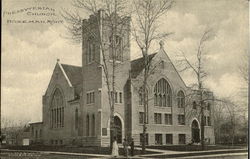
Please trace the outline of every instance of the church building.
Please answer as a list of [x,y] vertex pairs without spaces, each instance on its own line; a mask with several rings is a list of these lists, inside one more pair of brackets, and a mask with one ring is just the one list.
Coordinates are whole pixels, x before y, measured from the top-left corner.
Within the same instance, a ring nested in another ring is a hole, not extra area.
[[[42,122],[31,124],[31,140],[33,144],[37,143],[47,145],[65,145],[88,146],[109,146],[110,138],[110,110],[107,87],[105,80],[103,67],[100,66],[103,57],[94,37],[88,32],[83,31],[82,38],[82,66],[75,66],[61,63],[59,59],[57,61],[46,91],[43,97],[42,118]],[[195,95],[190,98],[189,94],[196,92],[187,87],[168,56],[161,42],[158,52],[149,55],[149,60],[155,67],[148,79],[147,90],[148,94],[147,126],[146,145],[170,145],[187,144],[193,142],[200,142],[200,130],[201,124],[200,110]],[[117,40],[119,44],[127,44],[117,58],[115,89],[115,99],[114,114],[115,134],[119,144],[125,138],[133,137],[135,145],[140,145],[142,141],[144,106],[141,91],[143,75],[144,70],[143,65],[144,59],[142,58],[131,60],[130,41],[130,35],[129,30],[130,24],[129,20],[123,34],[117,35]],[[212,114],[213,112],[213,101],[210,100],[205,103],[207,108],[204,111],[205,119],[205,138],[207,144],[214,144],[214,131]],[[100,28],[96,25],[95,16],[100,16],[100,22],[105,18],[103,11],[99,11],[97,15],[91,15],[89,19],[83,21],[83,25],[91,25],[92,32],[100,33],[107,42],[109,41],[110,32],[104,26]],[[205,92],[208,97],[213,98],[212,92]],[[107,63],[112,63],[107,54]]]

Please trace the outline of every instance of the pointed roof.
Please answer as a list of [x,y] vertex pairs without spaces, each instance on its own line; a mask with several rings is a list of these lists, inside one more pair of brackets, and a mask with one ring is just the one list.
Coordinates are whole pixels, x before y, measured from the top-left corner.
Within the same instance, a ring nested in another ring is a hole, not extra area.
[[[144,68],[144,57],[143,57],[136,59],[132,61],[131,62],[131,78],[136,78]],[[149,61],[150,62],[157,53],[153,53],[153,54],[148,55]]]

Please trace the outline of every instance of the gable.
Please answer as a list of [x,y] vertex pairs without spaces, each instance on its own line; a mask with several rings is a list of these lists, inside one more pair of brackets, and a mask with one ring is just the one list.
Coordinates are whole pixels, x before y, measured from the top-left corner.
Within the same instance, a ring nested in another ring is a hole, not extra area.
[[[164,49],[160,49],[157,53],[151,54],[149,55],[149,59],[151,63],[152,67],[150,68],[154,68],[153,75],[149,75],[149,79],[151,83],[152,82],[155,80],[156,80],[161,77],[166,77],[172,85],[176,87],[176,89],[181,89],[179,88],[186,89],[187,87],[185,83],[181,77],[177,70],[168,56]],[[142,75],[144,68],[143,66],[144,58],[141,58],[131,61],[131,78],[143,79],[143,75]],[[164,62],[164,66],[162,69],[161,64],[162,60]]]
[[81,67],[77,66],[68,65],[64,64],[59,64],[61,63],[57,62],[52,75],[47,89],[45,94],[47,94],[47,92],[55,87],[55,85],[60,85],[65,88],[72,89],[74,90],[74,96],[79,96],[81,92],[82,84],[82,71]]
[[[167,54],[164,50],[165,49],[160,49],[156,56],[154,57],[153,62],[154,63],[155,61],[155,63],[160,61],[164,61],[164,66],[162,74],[166,75],[169,80],[170,80],[172,84],[180,86],[184,88],[188,88],[187,87],[185,83],[179,73],[171,60]],[[157,69],[163,69],[161,68],[157,67],[159,68]]]

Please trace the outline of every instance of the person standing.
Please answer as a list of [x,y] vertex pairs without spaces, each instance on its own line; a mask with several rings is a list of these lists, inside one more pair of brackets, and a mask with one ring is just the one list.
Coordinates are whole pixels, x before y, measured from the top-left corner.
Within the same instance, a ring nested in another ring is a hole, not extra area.
[[130,146],[131,152],[131,156],[134,156],[134,141],[132,137],[131,139]]
[[112,147],[112,156],[114,157],[118,157],[119,155],[119,148],[115,137],[114,140]]
[[124,156],[128,157],[128,144],[126,139],[124,138],[123,146],[124,148]]

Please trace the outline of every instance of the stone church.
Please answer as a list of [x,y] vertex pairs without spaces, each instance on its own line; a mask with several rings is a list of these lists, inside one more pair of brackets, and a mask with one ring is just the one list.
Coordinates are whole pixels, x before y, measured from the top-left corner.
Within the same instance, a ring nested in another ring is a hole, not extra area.
[[[47,145],[68,145],[91,146],[109,146],[110,136],[110,109],[107,91],[103,69],[100,65],[102,58],[101,50],[97,46],[93,37],[87,32],[83,31],[82,48],[82,66],[76,66],[64,64],[57,60],[54,70],[43,98],[42,117],[42,122],[34,123],[30,124],[31,128],[31,140],[33,144],[37,143]],[[149,55],[150,63],[156,67],[149,77],[147,88],[148,96],[146,145],[168,145],[187,144],[191,142],[200,142],[200,110],[195,100],[198,97],[189,98],[188,94],[195,91],[187,87],[168,56],[161,42],[158,52]],[[130,36],[129,29],[125,29],[124,33],[116,36],[119,43],[128,43],[117,58],[117,65],[115,74],[116,78],[115,85],[116,92],[114,93],[115,99],[114,116],[115,132],[119,144],[125,138],[133,137],[136,146],[142,143],[142,128],[144,111],[142,103],[143,99],[140,89],[142,87],[143,71],[143,58],[131,60],[130,41]],[[205,116],[205,139],[208,144],[214,144],[214,136],[213,119],[211,115],[213,110],[213,101],[208,101],[204,112]],[[89,19],[83,21],[83,25],[91,25],[92,32],[100,33],[107,42],[110,34],[104,26],[100,29],[96,25],[95,16],[100,16],[101,22],[105,18],[100,10],[97,15],[91,15]],[[207,97],[213,97],[212,92],[207,92]],[[107,55],[106,59],[108,63],[112,62]],[[125,26],[130,28],[130,22]]]

